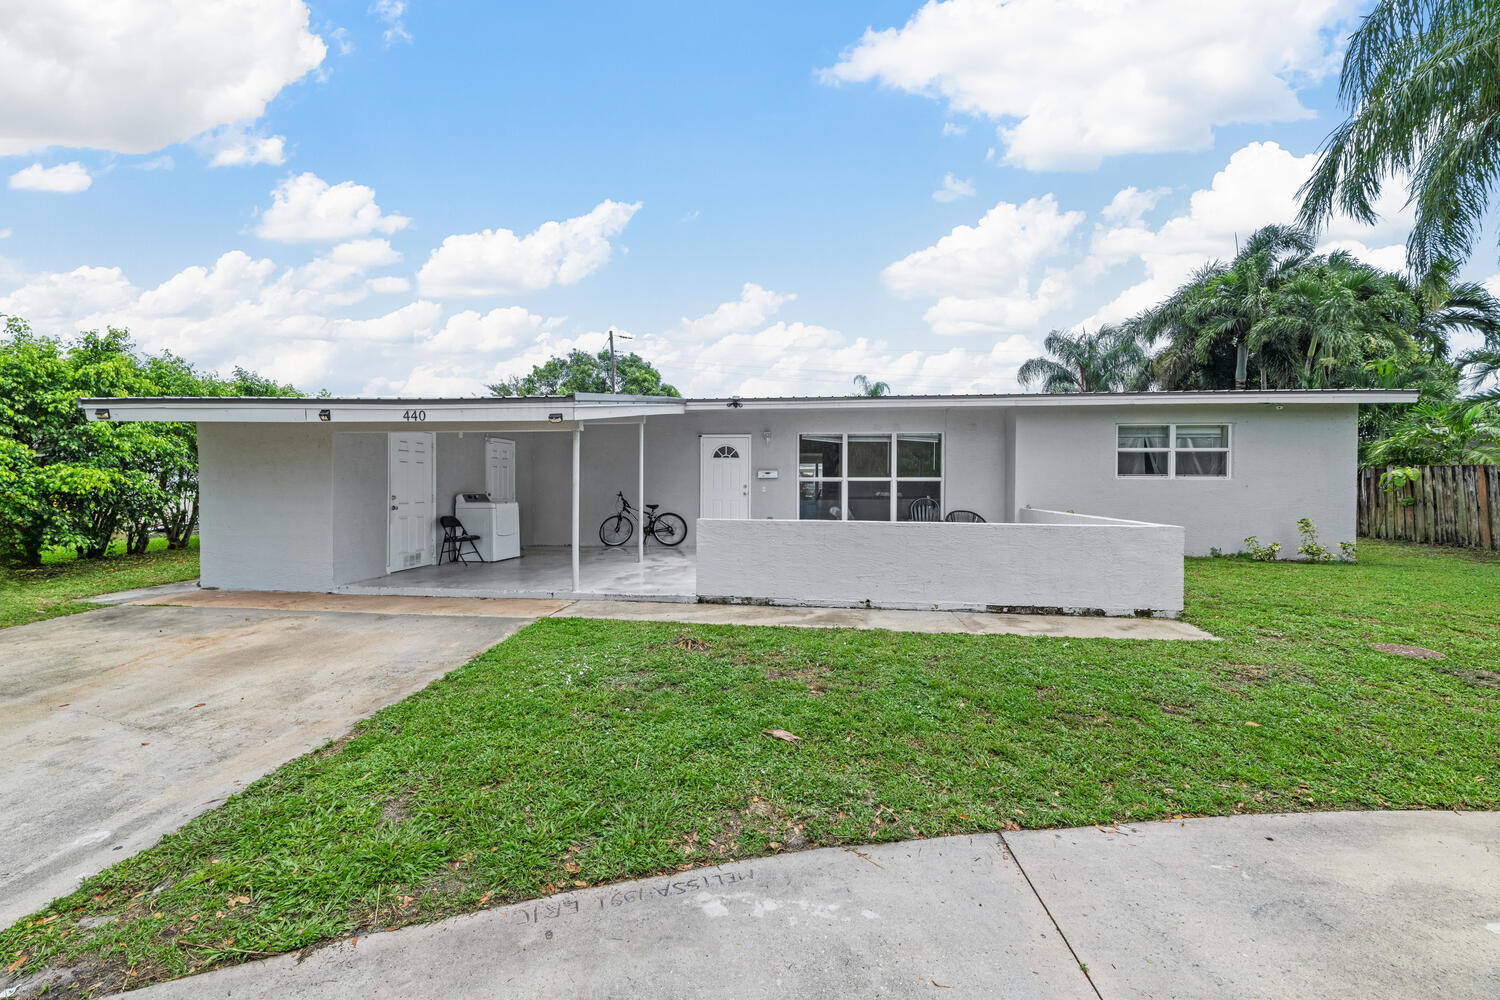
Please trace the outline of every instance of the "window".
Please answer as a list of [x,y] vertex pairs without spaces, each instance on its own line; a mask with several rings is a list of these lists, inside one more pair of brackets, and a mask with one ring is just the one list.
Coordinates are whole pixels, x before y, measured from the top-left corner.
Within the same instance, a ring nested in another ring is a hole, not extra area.
[[739,453],[733,446],[727,445],[722,445],[713,453],[712,458],[729,458],[733,459],[739,457]]
[[930,498],[942,504],[942,435],[937,433],[855,433],[847,434],[804,434],[799,438],[799,518],[804,519],[860,520],[880,521],[911,520],[911,503],[920,498]]
[[1230,430],[1228,424],[1155,424],[1151,425],[1118,425],[1117,430],[1117,476],[1124,477],[1201,478],[1227,478],[1229,474],[1229,450]]

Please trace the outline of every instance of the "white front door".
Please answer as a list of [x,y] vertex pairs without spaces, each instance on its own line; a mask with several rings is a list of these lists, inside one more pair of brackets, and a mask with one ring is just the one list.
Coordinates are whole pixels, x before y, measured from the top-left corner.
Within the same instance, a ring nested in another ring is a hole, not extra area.
[[515,502],[515,441],[496,438],[486,438],[486,489],[492,500],[499,502]]
[[750,435],[705,435],[700,437],[701,495],[700,504],[700,517],[714,519],[742,519],[750,517]]
[[435,491],[434,435],[430,432],[403,432],[389,434],[389,464],[388,468],[389,498],[387,571],[391,572],[435,563],[436,506]]

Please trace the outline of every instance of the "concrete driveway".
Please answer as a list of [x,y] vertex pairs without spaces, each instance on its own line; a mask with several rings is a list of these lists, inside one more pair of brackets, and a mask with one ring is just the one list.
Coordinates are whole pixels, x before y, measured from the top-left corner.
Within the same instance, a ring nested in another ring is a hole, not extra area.
[[76,888],[79,879],[145,847],[278,765],[345,733],[355,721],[411,693],[527,624],[531,618],[371,614],[181,607],[121,606],[0,631],[0,915],[2,927]]

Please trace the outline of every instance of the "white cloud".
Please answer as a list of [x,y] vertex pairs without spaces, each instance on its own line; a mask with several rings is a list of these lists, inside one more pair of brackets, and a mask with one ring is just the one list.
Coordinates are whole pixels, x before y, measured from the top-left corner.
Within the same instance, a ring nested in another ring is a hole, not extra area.
[[423,300],[418,300],[384,315],[362,320],[341,319],[335,322],[334,329],[340,339],[356,343],[381,342],[409,342],[429,338],[443,315],[441,304]]
[[894,89],[944,100],[952,111],[996,120],[1006,163],[1033,170],[1095,168],[1106,155],[1210,149],[1215,126],[1292,121],[1313,117],[1297,96],[1298,87],[1321,79],[1335,67],[1341,32],[1360,5],[1354,0],[1067,0],[930,0],[900,29],[870,30],[821,76],[827,82],[877,82]]
[[1118,192],[1100,213],[1102,220],[1121,226],[1127,226],[1140,223],[1144,215],[1155,207],[1161,199],[1171,193],[1171,189],[1163,187],[1142,191],[1132,186]]
[[386,25],[383,35],[383,39],[387,47],[400,42],[412,42],[412,37],[405,27],[404,18],[407,5],[405,0],[375,0],[369,11]]
[[532,340],[553,329],[561,322],[561,318],[542,318],[518,306],[495,308],[484,315],[471,309],[450,316],[440,331],[423,343],[423,350],[467,357],[472,361],[477,360],[473,355],[489,355],[513,348],[525,341]]
[[1062,212],[1051,194],[1020,204],[998,203],[975,226],[959,225],[935,244],[888,266],[881,275],[891,293],[904,298],[939,297],[925,317],[936,334],[952,335],[1027,329],[1068,297],[1070,287],[1052,269],[1043,273],[1033,289],[1033,281],[1043,261],[1063,253],[1085,214],[1077,211]]
[[219,128],[203,137],[202,146],[210,156],[209,167],[269,165],[276,166],[283,164],[286,160],[284,136],[259,134],[253,131],[248,121]]
[[629,204],[605,200],[586,215],[562,221],[548,221],[523,238],[506,228],[446,237],[416,275],[422,294],[440,298],[513,294],[540,290],[555,285],[571,285],[601,268],[612,256],[610,238],[619,234],[640,207],[639,202]]
[[9,176],[8,184],[11,189],[53,193],[77,193],[88,189],[92,183],[92,177],[80,162],[71,162],[49,167],[44,167],[38,162]]
[[723,303],[709,313],[694,319],[683,318],[681,325],[686,338],[697,340],[746,331],[765,322],[786,303],[795,299],[795,295],[778,293],[748,282],[742,287],[740,299]]
[[372,232],[393,233],[407,226],[410,219],[396,214],[384,214],[374,199],[375,193],[372,188],[347,181],[332,186],[309,171],[285,180],[272,191],[273,205],[263,213],[254,233],[262,238],[283,242],[328,242],[366,235]]
[[322,63],[327,48],[308,28],[308,10],[302,0],[242,0],[236,3],[205,3],[200,0],[158,0],[148,3],[99,3],[95,0],[13,0],[6,7],[0,39],[0,156],[20,154],[50,146],[98,148],[126,154],[145,154],[188,139],[216,126],[259,118],[272,97]]
[[369,280],[367,287],[372,293],[383,294],[389,294],[404,293],[410,291],[411,283],[407,278],[399,276],[378,276]]
[[944,123],[942,130],[942,135],[946,137],[955,137],[964,135],[967,131],[967,126],[949,121]]
[[353,320],[345,312],[385,285],[387,276],[370,276],[370,270],[400,261],[385,240],[371,239],[343,244],[301,266],[287,267],[235,250],[223,254],[209,266],[188,266],[154,287],[136,287],[119,267],[81,267],[69,272],[35,274],[8,295],[0,296],[0,312],[25,317],[39,330],[62,335],[111,325],[129,328],[147,351],[169,349],[207,367],[223,371],[238,363],[308,389],[334,372],[330,365],[358,366],[381,361],[378,350],[412,346],[436,328],[443,312],[438,304],[418,301],[377,316]]
[[0,228],[0,239],[8,239],[12,234],[12,229],[8,228]]
[[172,171],[176,165],[172,155],[164,154],[135,164],[137,169],[148,171]]
[[[1095,227],[1086,264],[1094,273],[1127,263],[1141,262],[1145,275],[1084,321],[1088,326],[1123,319],[1161,301],[1196,268],[1211,260],[1232,257],[1236,243],[1266,224],[1294,222],[1299,203],[1295,193],[1311,173],[1317,154],[1296,156],[1273,142],[1253,142],[1233,153],[1208,187],[1192,192],[1186,212],[1169,218],[1153,231],[1141,221],[1144,194],[1129,188],[1119,193],[1101,215],[1107,224]],[[1387,183],[1375,206],[1380,219],[1371,227],[1342,216],[1334,218],[1322,236],[1324,249],[1349,249],[1374,265],[1404,270],[1404,251],[1398,251],[1411,227],[1413,215],[1406,203],[1404,183]]]
[[956,178],[954,174],[950,172],[945,175],[942,183],[942,187],[932,193],[932,198],[936,201],[945,203],[976,195],[976,190],[970,180]]

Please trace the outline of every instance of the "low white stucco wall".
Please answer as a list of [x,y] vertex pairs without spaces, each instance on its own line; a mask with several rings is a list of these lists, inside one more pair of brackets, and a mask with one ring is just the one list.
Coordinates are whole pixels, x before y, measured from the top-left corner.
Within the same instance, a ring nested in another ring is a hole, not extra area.
[[1021,523],[964,524],[769,520],[698,520],[697,589],[702,599],[796,604],[931,609],[977,609],[1126,615],[1147,613],[1174,618],[1183,608],[1184,529],[1180,527],[1039,510],[1019,511]]

